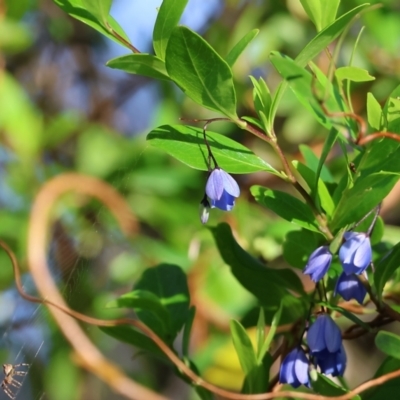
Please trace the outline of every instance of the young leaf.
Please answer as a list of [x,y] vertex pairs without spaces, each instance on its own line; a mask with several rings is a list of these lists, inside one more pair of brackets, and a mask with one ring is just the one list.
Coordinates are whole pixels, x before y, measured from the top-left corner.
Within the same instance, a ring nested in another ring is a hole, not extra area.
[[283,246],[283,255],[284,259],[288,262],[290,266],[297,268],[303,269],[307,263],[308,258],[313,251],[317,248],[319,236],[308,230],[302,229],[299,231],[292,231],[287,234],[284,241]]
[[320,0],[300,0],[301,3],[308,16],[312,22],[313,22],[317,29],[317,31],[321,31],[321,4]]
[[316,172],[316,179],[321,178],[325,182],[333,183],[334,181],[333,177],[331,177],[328,169],[324,165],[325,162],[338,137],[339,133],[337,129],[333,128],[332,127],[324,143],[323,150],[318,162],[318,166]]
[[271,126],[268,119],[272,100],[270,92],[266,83],[261,76],[258,81],[254,77],[250,76],[252,82],[254,87],[253,94],[253,100],[256,111],[262,123],[262,129],[267,132],[271,132]]
[[348,80],[355,82],[363,82],[375,80],[375,77],[371,76],[367,70],[360,68],[352,66],[347,66],[345,67],[341,67],[336,69],[335,74],[336,77],[339,81]]
[[258,29],[254,29],[246,34],[242,39],[240,39],[238,43],[236,43],[234,47],[233,47],[225,58],[226,61],[230,67],[234,67],[233,66],[239,57],[246,48],[251,41],[258,35],[259,31]]
[[165,68],[165,65],[163,61],[157,57],[149,54],[142,54],[131,54],[119,57],[110,60],[105,64],[110,68],[122,70],[129,73],[140,75],[156,79],[163,80],[170,80],[170,79]]
[[[165,125],[155,129],[148,134],[147,139],[152,146],[165,151],[169,154],[190,167],[204,171],[208,171],[208,153],[203,136],[203,130],[195,127],[180,125]],[[214,155],[217,160],[220,167],[230,173],[249,173],[259,171],[266,171],[279,176],[279,172],[277,171],[247,148],[235,141],[220,134],[209,131],[206,131],[207,139]]]
[[393,333],[385,331],[380,331],[375,338],[375,343],[379,350],[380,350],[386,354],[397,359],[400,359],[400,337]]
[[165,59],[167,44],[173,29],[177,26],[187,4],[188,0],[163,0],[157,16],[153,32],[153,45],[155,53],[161,60]]
[[230,325],[231,334],[233,343],[241,365],[243,371],[246,375],[250,373],[252,369],[256,367],[257,363],[255,353],[250,339],[246,331],[243,327],[239,322],[235,320],[231,320]]
[[186,27],[180,26],[173,29],[166,50],[166,68],[171,79],[193,100],[197,103],[205,107],[214,111],[220,112],[235,121],[239,120],[236,113],[236,96],[233,81],[232,72],[229,66],[209,44],[200,36]]
[[323,182],[330,183],[334,183],[335,181],[332,175],[329,170],[323,163],[320,169],[319,164],[319,157],[316,156],[314,152],[309,146],[301,144],[299,145],[299,149],[306,162],[306,166],[314,172],[321,178]]
[[368,92],[367,97],[367,110],[368,122],[371,127],[377,131],[380,131],[382,128],[382,117],[383,117],[382,113],[382,109],[379,103],[371,92]]
[[256,201],[273,211],[281,217],[291,222],[309,230],[320,233],[317,222],[313,214],[307,205],[296,198],[284,192],[270,189],[259,186],[251,186],[251,194],[255,197]]

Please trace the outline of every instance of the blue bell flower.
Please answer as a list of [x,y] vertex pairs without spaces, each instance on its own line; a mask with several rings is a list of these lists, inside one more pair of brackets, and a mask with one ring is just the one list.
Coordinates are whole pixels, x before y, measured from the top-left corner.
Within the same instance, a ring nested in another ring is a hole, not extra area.
[[335,295],[338,294],[345,300],[348,301],[354,298],[359,304],[363,304],[364,299],[367,293],[367,291],[363,284],[360,281],[356,275],[352,274],[353,275],[347,275],[344,271],[338,279],[336,285],[334,292]]
[[307,263],[303,271],[303,273],[310,276],[311,280],[317,282],[324,277],[330,266],[332,259],[332,255],[329,250],[329,246],[321,246],[314,251],[310,256]]
[[296,388],[303,384],[304,385],[310,387],[309,368],[309,362],[304,351],[301,347],[297,347],[290,352],[284,359],[281,364],[279,375],[279,382],[283,384],[289,384]]
[[333,353],[337,352],[340,348],[342,341],[341,332],[339,328],[336,324],[328,314],[320,314],[308,330],[307,337],[307,342],[310,349],[311,354],[316,355],[322,355],[326,353]]
[[206,188],[206,193],[211,201],[211,207],[214,208],[216,207],[222,210],[227,211],[231,211],[235,203],[235,198],[239,197],[240,193],[240,189],[237,183],[228,173],[221,169],[217,167],[211,173],[207,181]]
[[372,251],[369,237],[366,233],[346,232],[344,236],[345,241],[339,251],[339,258],[342,264],[344,271],[347,275],[354,274],[361,274],[370,264],[372,260]]
[[322,356],[316,356],[317,365],[319,366],[322,373],[326,375],[339,376],[343,376],[346,367],[347,359],[345,351],[342,344],[337,352],[331,353],[327,353]]

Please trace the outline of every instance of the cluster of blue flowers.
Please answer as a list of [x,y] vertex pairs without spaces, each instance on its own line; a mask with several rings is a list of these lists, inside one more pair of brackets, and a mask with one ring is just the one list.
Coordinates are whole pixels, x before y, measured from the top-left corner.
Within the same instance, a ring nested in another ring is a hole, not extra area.
[[[296,388],[301,385],[310,386],[310,377],[309,372],[310,364],[314,364],[324,375],[342,376],[346,366],[346,355],[343,347],[341,333],[339,328],[328,314],[320,314],[308,330],[307,335],[307,343],[309,350],[309,360],[302,346],[296,347],[286,356],[281,365],[279,378],[280,382],[290,384]],[[366,233],[346,232],[344,236],[344,242],[339,251],[339,259],[344,270],[337,281],[334,293],[340,295],[347,301],[353,299],[362,304],[367,293],[365,288],[357,276],[363,273],[372,262],[372,251],[369,237]],[[321,246],[312,253],[303,272],[311,277],[314,282],[320,281],[326,274],[331,264],[333,256],[328,246]]]
[[[366,290],[356,275],[362,274],[371,263],[372,259],[372,251],[369,237],[366,233],[346,232],[344,236],[345,241],[339,250],[339,258],[343,268],[343,272],[338,279],[335,288],[335,295],[339,294],[347,301],[354,299],[362,304],[366,294]],[[303,272],[311,277],[314,282],[321,280],[329,269],[333,256],[329,250],[329,246],[321,246],[312,253]]]
[[296,388],[302,385],[310,387],[310,373],[309,375],[310,363],[320,368],[321,373],[334,376],[342,376],[346,366],[346,355],[343,347],[341,333],[339,328],[328,314],[320,314],[307,332],[307,341],[310,360],[308,359],[305,350],[300,346],[295,348],[286,356],[281,365],[279,377],[279,382],[289,384]]

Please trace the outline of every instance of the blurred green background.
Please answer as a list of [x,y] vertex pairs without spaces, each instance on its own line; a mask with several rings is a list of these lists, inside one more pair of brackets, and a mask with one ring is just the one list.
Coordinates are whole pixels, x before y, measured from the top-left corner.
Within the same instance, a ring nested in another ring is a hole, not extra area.
[[[191,346],[194,359],[206,378],[227,388],[240,389],[242,376],[229,336],[229,319],[247,317],[249,327],[255,321],[252,312],[256,300],[236,282],[219,256],[207,227],[201,225],[198,215],[198,205],[203,196],[207,174],[189,168],[147,145],[144,137],[153,128],[166,123],[179,123],[179,118],[210,118],[214,115],[185,98],[171,85],[109,69],[105,65],[107,60],[126,53],[126,49],[112,43],[90,28],[69,17],[50,0],[4,0],[0,5],[0,236],[10,244],[26,271],[26,238],[28,218],[33,199],[44,182],[60,173],[74,171],[104,179],[123,194],[140,222],[140,234],[134,239],[125,238],[105,207],[94,201],[81,201],[75,196],[65,196],[54,208],[54,225],[50,235],[48,258],[55,277],[72,307],[87,314],[109,317],[113,314],[103,309],[107,301],[131,289],[144,269],[161,262],[178,264],[188,273],[192,302],[198,309]],[[273,91],[280,79],[267,59],[271,50],[278,50],[294,58],[316,32],[297,0],[278,1],[190,0],[182,22],[201,33],[223,56],[248,31],[257,27],[261,31],[233,68],[239,101],[238,115],[254,116],[250,75],[264,78]],[[2,362],[32,364],[18,398],[62,400],[75,399],[119,399],[105,384],[74,365],[69,348],[44,308],[31,305],[19,299],[13,286],[12,270],[4,253],[0,252],[1,269],[0,349]],[[365,116],[366,93],[370,90],[381,103],[399,82],[400,73],[400,3],[395,0],[384,0],[381,7],[367,13],[354,22],[344,40],[337,66],[347,65],[358,33],[365,26],[353,65],[368,69],[377,80],[352,86],[352,101],[356,112]],[[283,265],[282,246],[285,235],[293,226],[264,211],[252,201],[248,188],[255,183],[288,190],[276,177],[264,174],[237,176],[243,192],[231,214],[212,210],[209,225],[225,220],[231,225],[239,243],[262,259]],[[106,336],[95,327],[86,330],[102,351],[138,381],[176,399],[197,399],[191,389],[174,376],[172,368]],[[275,131],[284,150],[293,158],[302,158],[298,145],[306,144],[318,155],[326,133],[298,103],[288,90],[279,110]],[[143,52],[151,51],[151,33],[160,1],[115,0],[111,13],[129,35],[133,44]],[[239,140],[278,169],[279,163],[271,149],[233,125],[218,123],[211,129]],[[383,218],[394,226],[399,223],[398,186],[384,203]],[[339,16],[363,1],[347,0],[339,7]],[[333,154],[329,164],[334,175],[343,164]],[[315,60],[324,71],[329,67],[326,54]],[[395,227],[386,234],[386,240],[393,241],[399,231]],[[35,292],[28,276],[24,276],[27,290]],[[300,258],[299,270],[305,261]]]

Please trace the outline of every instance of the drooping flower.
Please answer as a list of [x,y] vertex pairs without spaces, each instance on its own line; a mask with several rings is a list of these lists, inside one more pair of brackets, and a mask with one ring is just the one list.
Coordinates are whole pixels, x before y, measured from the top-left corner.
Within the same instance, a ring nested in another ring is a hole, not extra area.
[[204,196],[204,197],[200,203],[199,208],[199,213],[202,224],[206,224],[208,220],[209,216],[210,205],[208,200],[206,196]]
[[331,353],[326,353],[322,356],[315,356],[318,365],[320,368],[322,373],[326,375],[339,376],[343,376],[346,367],[347,359],[345,351],[342,344],[337,352]]
[[304,274],[310,275],[311,281],[318,282],[325,275],[329,268],[332,260],[332,255],[329,250],[329,246],[321,246],[314,251],[310,256],[306,265],[303,271]]
[[345,241],[339,251],[339,258],[342,264],[344,271],[347,275],[354,274],[361,274],[370,264],[372,260],[372,251],[369,237],[366,233],[346,232],[344,236]]
[[279,382],[289,384],[296,388],[303,384],[304,385],[310,387],[309,368],[309,362],[304,351],[301,347],[297,347],[290,352],[284,359],[281,364],[279,375]]
[[363,284],[360,281],[356,275],[352,274],[353,275],[347,275],[344,271],[338,279],[336,285],[334,293],[335,295],[337,294],[341,295],[344,300],[348,301],[354,298],[358,303],[363,304],[364,299],[367,293],[367,291]]
[[307,337],[307,342],[311,353],[316,356],[322,356],[326,353],[333,353],[338,352],[342,343],[341,332],[339,328],[328,314],[320,314],[308,330]]
[[235,198],[239,197],[240,193],[240,189],[237,183],[228,173],[221,169],[217,167],[211,173],[208,179],[206,186],[206,193],[211,201],[211,207],[214,208],[216,207],[222,210],[227,211],[231,211],[235,203]]
[[307,335],[307,342],[310,349],[310,353],[315,359],[323,374],[330,374],[334,376],[343,375],[346,365],[346,357],[342,342],[341,332],[339,328],[328,314],[321,314],[316,320],[309,329]]

